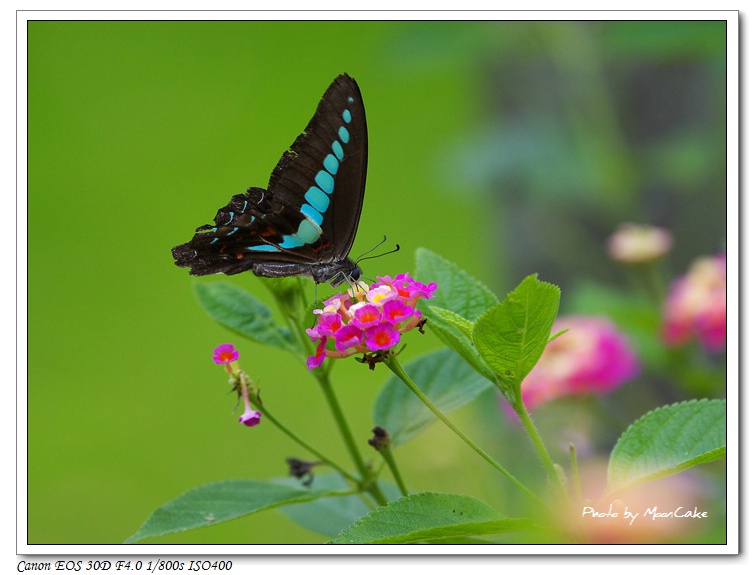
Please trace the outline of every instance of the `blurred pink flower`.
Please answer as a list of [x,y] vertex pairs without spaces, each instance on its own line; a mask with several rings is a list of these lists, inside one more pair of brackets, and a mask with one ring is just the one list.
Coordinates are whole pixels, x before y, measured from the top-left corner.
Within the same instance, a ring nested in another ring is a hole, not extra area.
[[635,544],[682,543],[710,528],[711,507],[715,508],[705,481],[690,472],[670,476],[624,490],[615,497],[604,499],[607,461],[598,459],[580,461],[580,480],[584,499],[561,511],[555,519],[564,531],[571,534],[581,544]]
[[669,231],[663,228],[629,223],[624,223],[610,236],[607,242],[607,250],[612,259],[629,264],[636,264],[652,262],[664,256],[671,248],[673,240]]
[[569,330],[548,344],[540,360],[522,382],[522,395],[525,406],[530,410],[543,402],[566,395],[594,393],[606,394],[637,375],[641,369],[638,360],[626,339],[608,319],[596,316],[566,316],[555,321],[553,332]]
[[688,273],[674,280],[665,303],[662,339],[670,346],[682,345],[692,339],[698,339],[703,347],[711,351],[719,351],[725,349],[726,343],[726,254],[722,253],[715,256],[698,258],[692,265]]

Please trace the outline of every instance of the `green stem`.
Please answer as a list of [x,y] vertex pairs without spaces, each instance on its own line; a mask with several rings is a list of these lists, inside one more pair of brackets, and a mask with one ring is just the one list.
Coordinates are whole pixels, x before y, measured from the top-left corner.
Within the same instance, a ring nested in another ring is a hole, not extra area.
[[521,392],[521,387],[517,386],[514,390],[514,402],[512,406],[514,410],[521,420],[532,442],[535,449],[545,468],[549,479],[552,485],[559,489],[563,496],[567,496],[564,485],[558,472],[537,430],[524,405]]
[[345,478],[357,485],[360,483],[359,479],[348,472],[318,450],[309,444],[283,424],[276,418],[255,398],[250,398],[255,408],[262,412],[267,420],[268,420],[282,432],[314,456],[319,461],[337,471]]
[[378,450],[388,466],[403,496],[407,496],[408,492],[394,458],[390,446],[386,446],[385,448]]
[[575,499],[579,505],[583,500],[583,496],[581,486],[581,482],[579,474],[578,463],[576,455],[576,451],[575,447],[573,443],[570,444],[570,455],[572,471],[572,480],[574,485]]
[[374,498],[381,505],[387,504],[387,500],[374,479],[373,475],[366,466],[362,458],[342,410],[338,402],[327,375],[320,372],[313,372],[325,397],[332,414],[354,464],[363,480],[362,485]]
[[440,420],[463,441],[499,472],[507,478],[528,495],[539,502],[542,502],[539,497],[518,480],[455,426],[430,400],[417,386],[403,369],[395,356],[386,358],[385,363],[392,372],[404,382],[407,386],[436,416]]
[[664,290],[663,281],[657,261],[630,266],[630,273],[632,273],[640,289],[648,298],[651,303],[658,309],[662,307],[664,299]]
[[[381,505],[386,505],[388,501],[375,480],[374,476],[363,462],[355,441],[330,383],[329,376],[330,366],[322,366],[322,368],[312,372],[325,396],[326,401],[335,420],[352,460],[358,471],[361,479],[358,483],[360,487],[370,493],[375,501]],[[302,356],[311,352],[312,345],[298,321],[298,317],[286,308],[286,303],[273,291],[276,302],[291,331],[298,339],[301,353],[296,356],[300,361]]]

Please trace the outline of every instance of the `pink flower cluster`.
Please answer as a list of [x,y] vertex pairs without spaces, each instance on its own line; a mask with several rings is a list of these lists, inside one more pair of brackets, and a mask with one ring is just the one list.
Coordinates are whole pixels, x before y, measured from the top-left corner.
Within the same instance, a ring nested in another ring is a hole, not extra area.
[[565,329],[569,329],[547,345],[540,360],[522,382],[523,402],[527,408],[531,409],[544,402],[560,396],[591,393],[606,394],[637,375],[640,369],[638,359],[625,338],[608,319],[595,316],[566,316],[555,321],[553,329],[554,334]]
[[715,256],[699,258],[693,264],[687,274],[676,279],[673,283],[665,303],[663,329],[663,339],[668,345],[675,346],[683,344],[694,338],[698,339],[704,348],[710,351],[722,351],[726,345],[726,254],[722,253]]
[[[345,357],[358,353],[367,353],[390,349],[399,342],[401,334],[417,326],[421,318],[421,312],[415,308],[420,298],[430,299],[437,287],[435,283],[425,284],[416,281],[406,273],[397,275],[394,280],[389,276],[378,277],[378,282],[368,286],[362,282],[345,294],[338,294],[325,301],[322,308],[313,311],[318,316],[316,325],[307,331],[313,342],[318,342],[315,355],[308,358],[307,365],[309,369],[320,366],[326,357]],[[333,345],[334,349],[328,349],[329,340]]]

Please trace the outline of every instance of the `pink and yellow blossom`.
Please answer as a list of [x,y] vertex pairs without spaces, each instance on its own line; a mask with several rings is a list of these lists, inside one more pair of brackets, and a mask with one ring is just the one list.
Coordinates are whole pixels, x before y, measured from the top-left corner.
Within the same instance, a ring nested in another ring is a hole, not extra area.
[[678,346],[696,338],[706,350],[716,352],[726,348],[726,254],[722,253],[715,256],[699,258],[692,265],[688,272],[674,281],[665,303],[662,337],[669,346]]
[[[402,334],[418,326],[423,315],[415,307],[420,298],[429,299],[437,288],[435,283],[424,284],[413,279],[407,274],[399,274],[395,279],[389,276],[377,277],[378,281],[370,286],[360,284],[357,289],[350,289],[348,293],[335,295],[324,302],[323,308],[314,310],[314,314],[318,316],[316,326],[305,331],[312,340],[318,343],[315,355],[308,358],[307,365],[309,369],[320,366],[326,357],[338,358],[347,357],[356,353],[366,354],[390,349],[398,343]],[[332,343],[333,349],[328,348],[328,342]]]
[[607,242],[607,250],[612,259],[628,264],[637,264],[653,262],[666,255],[673,245],[673,239],[670,232],[663,228],[647,225],[624,223],[609,238]]

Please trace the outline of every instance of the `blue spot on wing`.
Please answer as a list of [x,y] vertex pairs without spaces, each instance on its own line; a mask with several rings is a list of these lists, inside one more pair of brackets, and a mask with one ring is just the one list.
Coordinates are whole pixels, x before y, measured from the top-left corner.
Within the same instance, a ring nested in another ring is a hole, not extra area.
[[335,156],[329,153],[325,158],[323,162],[324,167],[330,174],[334,175],[338,172],[339,163]]
[[304,195],[305,199],[308,203],[310,205],[319,212],[323,214],[325,213],[330,203],[330,198],[319,188],[313,185]]
[[334,187],[335,182],[333,176],[324,170],[320,170],[315,177],[315,181],[320,188],[325,192],[329,194],[332,194]]
[[305,203],[301,208],[301,213],[312,220],[316,225],[321,226],[323,221],[323,215],[315,208],[310,205]]
[[281,249],[287,249],[304,246],[304,241],[296,235],[287,235],[283,237],[283,241],[279,245]]
[[[322,162],[323,170],[318,171],[314,178],[316,186],[311,186],[304,195],[305,203],[300,208],[300,212],[306,218],[300,222],[297,232],[291,235],[285,235],[279,245],[279,249],[291,249],[316,242],[322,236],[322,228],[323,216],[327,211],[331,203],[329,195],[333,193],[335,188],[335,181],[334,177],[337,173],[341,162],[345,157],[344,147],[340,143],[348,144],[350,140],[350,134],[346,126],[341,126],[338,130],[338,136],[342,142],[335,140],[331,143],[332,154],[327,154]],[[270,245],[261,245],[247,248],[252,251],[278,251],[277,247]],[[343,121],[347,124],[351,123],[353,118],[350,110],[346,109],[342,112]],[[349,102],[353,103],[355,99],[348,97]]]
[[271,252],[276,252],[281,250],[276,246],[266,244],[261,244],[259,245],[246,247],[246,250],[250,251]]
[[344,152],[342,147],[340,143],[336,139],[332,144],[332,149],[336,157],[339,161],[343,160],[344,156]]
[[322,233],[321,227],[306,219],[301,222],[297,231],[296,235],[307,244],[311,244],[318,240]]

